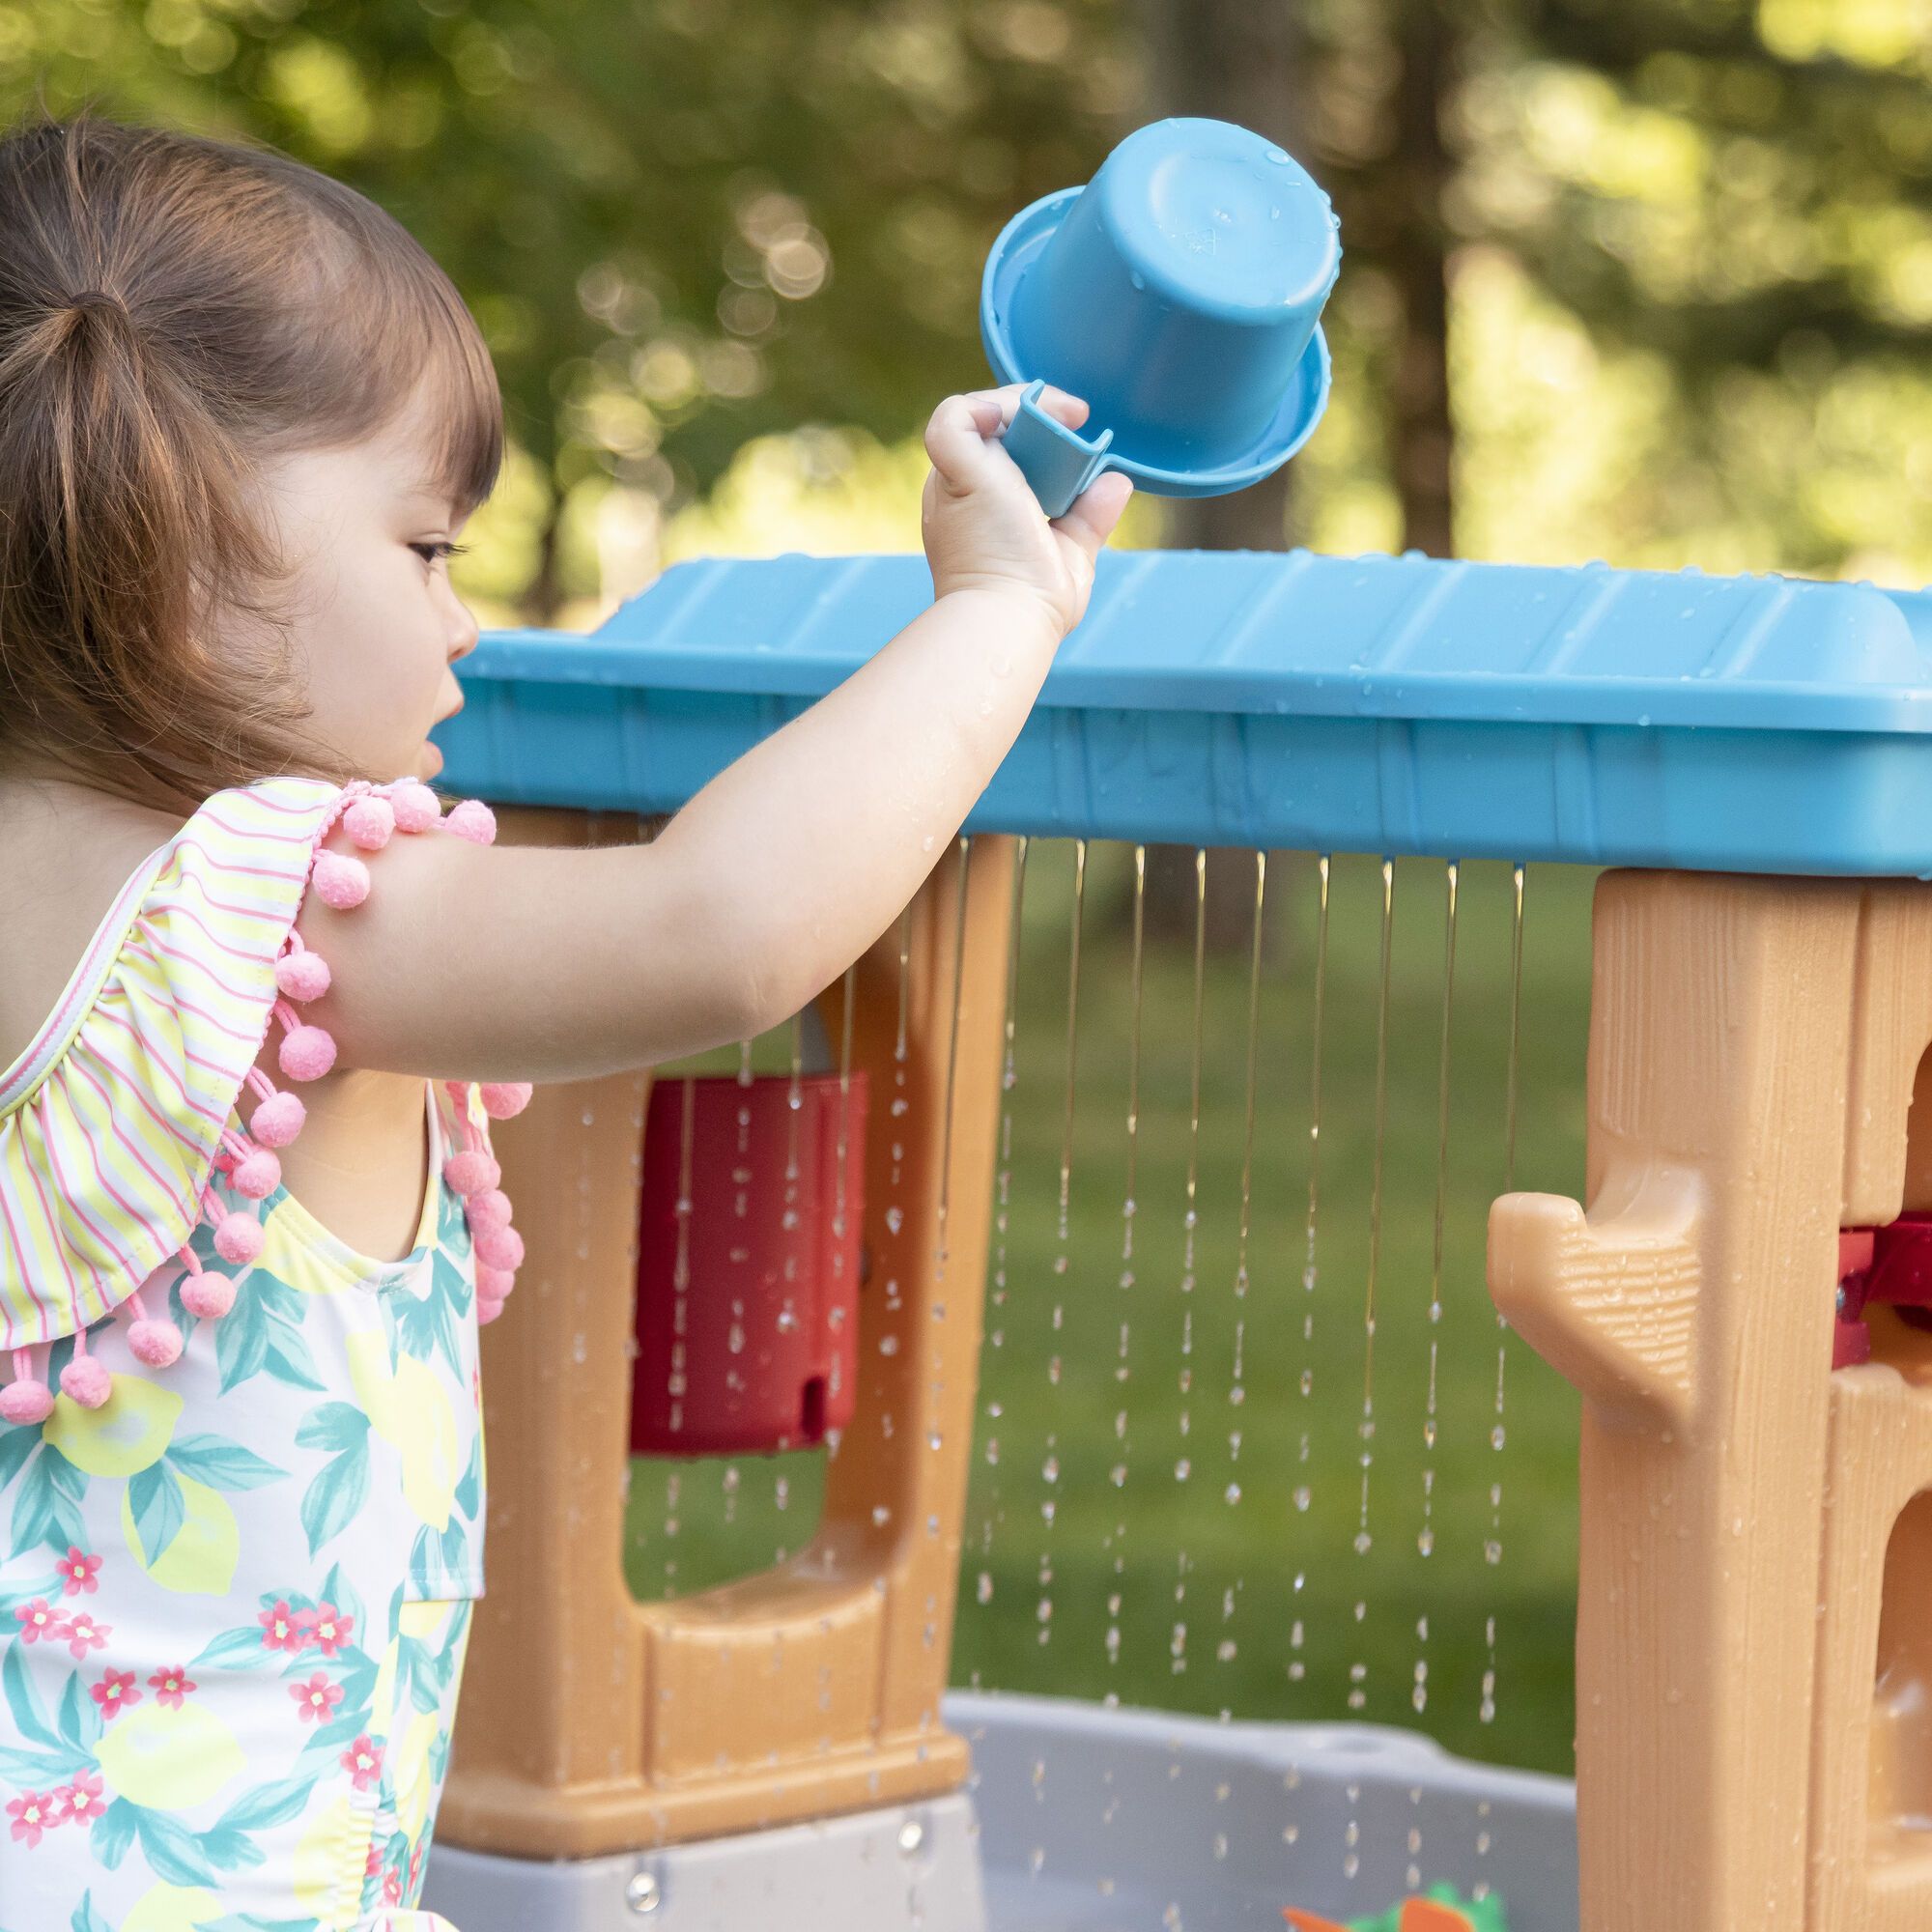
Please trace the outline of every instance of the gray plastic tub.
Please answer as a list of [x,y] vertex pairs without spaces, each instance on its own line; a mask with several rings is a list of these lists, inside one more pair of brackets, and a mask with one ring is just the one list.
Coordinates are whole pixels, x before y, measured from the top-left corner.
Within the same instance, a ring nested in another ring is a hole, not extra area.
[[1409,1890],[1447,1880],[1470,1895],[1487,1887],[1507,1904],[1511,1932],[1578,1932],[1574,1789],[1564,1780],[1467,1764],[1408,1732],[1368,1727],[1222,1723],[1045,1700],[963,1696],[949,1701],[948,1721],[973,1743],[976,1772],[968,1791],[952,1799],[659,1852],[553,1864],[440,1849],[433,1856],[424,1903],[470,1932],[1280,1932],[1288,1904],[1344,1918],[1382,1911]]

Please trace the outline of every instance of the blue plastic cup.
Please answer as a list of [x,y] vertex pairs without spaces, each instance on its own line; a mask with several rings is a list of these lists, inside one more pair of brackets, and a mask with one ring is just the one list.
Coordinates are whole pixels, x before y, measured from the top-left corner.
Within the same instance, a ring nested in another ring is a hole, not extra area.
[[1330,365],[1319,320],[1341,265],[1338,225],[1326,196],[1292,156],[1260,135],[1220,121],[1179,118],[1145,127],[1120,144],[1088,185],[1044,198],[1015,217],[994,246],[982,284],[981,326],[990,361],[1002,382],[1050,383],[1087,400],[1093,412],[1081,437],[1029,407],[1008,434],[1009,450],[1039,486],[1049,514],[1062,513],[1066,487],[1085,488],[1103,469],[1119,468],[1154,494],[1199,497],[1239,489],[1273,471],[1306,441],[1326,404]]

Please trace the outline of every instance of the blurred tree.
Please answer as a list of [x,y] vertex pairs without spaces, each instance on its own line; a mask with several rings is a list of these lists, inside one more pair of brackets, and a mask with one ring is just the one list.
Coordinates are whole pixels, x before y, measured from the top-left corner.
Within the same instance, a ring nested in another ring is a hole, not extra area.
[[1932,310],[1932,44],[1918,8],[1874,0],[1503,0],[1483,34],[1482,54],[1458,114],[1474,162],[1456,194],[1463,228],[1506,246],[1546,293],[1582,319],[1607,354],[1644,355],[1668,384],[1669,456],[1628,486],[1629,520],[1648,536],[1729,530],[1737,561],[1834,574],[1849,568],[1927,566],[1926,459],[1918,455],[1932,404],[1922,349]]
[[[1119,0],[1001,0],[968,9],[935,0],[571,0],[542,8],[508,0],[24,0],[0,35],[0,87],[12,111],[97,109],[268,140],[360,187],[399,214],[450,270],[486,327],[503,382],[513,434],[561,496],[615,486],[652,506],[699,497],[751,437],[814,420],[902,436],[945,390],[987,380],[977,335],[977,274],[997,227],[1027,199],[1087,178],[1121,130],[1140,89]],[[542,544],[526,599],[541,613],[559,597],[557,549]]]

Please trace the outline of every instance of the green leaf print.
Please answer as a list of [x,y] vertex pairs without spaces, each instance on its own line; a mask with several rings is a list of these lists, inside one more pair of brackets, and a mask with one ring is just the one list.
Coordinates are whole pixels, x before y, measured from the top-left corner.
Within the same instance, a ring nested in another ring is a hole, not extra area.
[[361,1638],[365,1648],[370,1636],[364,1605],[361,1599],[338,1563],[331,1567],[326,1577],[321,1600],[333,1605],[341,1614],[351,1620],[355,1634]]
[[242,1832],[217,1827],[201,1835],[200,1843],[209,1861],[221,1869],[235,1871],[248,1869],[266,1862],[266,1855]]
[[353,1520],[366,1499],[369,1484],[369,1457],[365,1433],[363,1439],[330,1460],[309,1484],[299,1508],[312,1557]]
[[73,1747],[91,1750],[99,1739],[105,1724],[100,1710],[88,1695],[82,1693],[80,1671],[71,1672],[62,1697],[58,1722],[62,1739]]
[[263,1368],[274,1378],[292,1386],[319,1391],[326,1387],[316,1371],[311,1354],[298,1327],[275,1316],[270,1321]]
[[158,1878],[181,1887],[213,1886],[216,1881],[216,1871],[196,1836],[164,1813],[142,1806],[131,1806],[144,1857]]
[[217,1832],[263,1831],[288,1822],[299,1813],[308,1801],[317,1781],[314,1777],[294,1777],[261,1785],[245,1794],[221,1816],[215,1828]]
[[265,1301],[254,1290],[253,1278],[236,1297],[232,1310],[216,1325],[216,1358],[221,1377],[221,1394],[226,1395],[240,1383],[260,1372],[266,1359],[269,1340],[269,1317]]
[[0,1490],[4,1490],[12,1481],[26,1459],[43,1438],[42,1424],[0,1427]]
[[[31,1742],[58,1748],[63,1742],[45,1716],[27,1673],[24,1647],[15,1643],[7,1653],[4,1662],[0,1662],[0,1686],[20,1734]],[[70,1742],[77,1747],[78,1739]]]
[[84,1893],[71,1919],[71,1932],[115,1932],[109,1922],[91,1905],[91,1890]]
[[260,1626],[246,1626],[224,1633],[211,1641],[192,1661],[188,1667],[190,1671],[200,1668],[243,1669],[262,1662],[266,1654],[262,1639],[263,1634]]
[[11,1527],[13,1553],[16,1556],[41,1544],[63,1555],[69,1547],[86,1544],[86,1536],[76,1505],[87,1480],[52,1447],[43,1442],[20,1475]]
[[472,1436],[468,1466],[454,1492],[454,1500],[465,1516],[475,1521],[480,1502],[481,1458],[482,1435],[479,1429]]
[[89,1753],[63,1746],[52,1751],[31,1751],[0,1747],[0,1783],[21,1790],[40,1789],[71,1776],[75,1771],[93,1768],[94,1761]]
[[310,1410],[297,1430],[296,1440],[299,1447],[335,1452],[346,1450],[365,1442],[370,1427],[369,1419],[363,1411],[349,1403],[333,1402],[320,1405]]
[[448,1255],[439,1250],[432,1264],[432,1280],[458,1315],[467,1314],[471,1300],[470,1284],[466,1270]]
[[128,1503],[149,1567],[159,1561],[182,1528],[185,1519],[185,1500],[179,1482],[164,1458],[129,1478]]
[[95,1824],[89,1840],[94,1855],[109,1871],[118,1869],[133,1840],[135,1830],[134,1806],[128,1800],[116,1798]]
[[45,1577],[5,1590],[0,1590],[0,1639],[18,1634],[18,1621],[13,1614],[17,1608],[38,1599],[52,1599],[62,1593],[64,1580],[60,1573],[49,1573]]
[[166,1451],[165,1460],[179,1471],[213,1489],[233,1492],[250,1491],[286,1478],[289,1472],[271,1464],[236,1442],[210,1434],[175,1439]]

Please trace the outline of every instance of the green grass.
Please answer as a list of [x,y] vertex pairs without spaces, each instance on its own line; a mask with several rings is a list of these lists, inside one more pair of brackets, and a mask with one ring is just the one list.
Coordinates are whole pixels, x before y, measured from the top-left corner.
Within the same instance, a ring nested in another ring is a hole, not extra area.
[[[1270,943],[1261,984],[1245,1293],[1237,1286],[1249,1039],[1246,951],[1208,959],[1202,1008],[1199,1134],[1191,1129],[1195,1017],[1191,945],[1152,946],[1145,958],[1133,1257],[1123,1263],[1131,1014],[1127,850],[1095,847],[1088,873],[1066,1239],[1060,1239],[1058,1193],[1065,1089],[1071,847],[1037,845],[1028,865],[1004,1220],[991,1286],[953,1670],[958,1683],[1265,1719],[1365,1719],[1416,1725],[1468,1755],[1559,1771],[1571,1768],[1576,1400],[1520,1344],[1509,1344],[1502,1448],[1494,1446],[1499,1331],[1483,1285],[1484,1219],[1504,1179],[1513,893],[1507,867],[1464,867],[1458,923],[1438,1320],[1433,1321],[1445,872],[1421,861],[1397,867],[1387,1036],[1371,1439],[1362,1437],[1375,1174],[1382,877],[1374,862],[1338,862],[1333,872],[1322,1041],[1323,1094],[1313,1288],[1306,1287],[1317,882],[1312,861],[1277,858],[1268,879]],[[1553,868],[1530,876],[1519,1053],[1516,1184],[1574,1193],[1580,1187],[1589,876]],[[805,1543],[818,1508],[816,1458],[772,1463],[638,1465],[628,1569],[640,1595],[695,1588]],[[1425,1442],[1432,1339],[1436,1346],[1435,1444]],[[1365,1447],[1370,1452],[1367,1548],[1359,1548]],[[1493,1618],[1494,1713],[1484,1716]],[[1186,1221],[1190,1159],[1197,1179],[1191,1247]],[[1422,1552],[1426,1480],[1434,1548]]]

